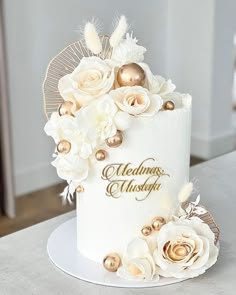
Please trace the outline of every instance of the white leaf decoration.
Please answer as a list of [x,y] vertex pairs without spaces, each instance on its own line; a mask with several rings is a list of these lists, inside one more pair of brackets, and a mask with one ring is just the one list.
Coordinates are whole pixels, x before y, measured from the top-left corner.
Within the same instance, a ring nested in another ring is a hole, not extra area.
[[192,204],[194,204],[196,206],[199,204],[200,200],[200,195],[198,195],[194,203],[193,201]]
[[202,215],[208,212],[207,211],[205,208],[201,207],[197,207],[194,209],[194,213],[199,214],[197,215]]

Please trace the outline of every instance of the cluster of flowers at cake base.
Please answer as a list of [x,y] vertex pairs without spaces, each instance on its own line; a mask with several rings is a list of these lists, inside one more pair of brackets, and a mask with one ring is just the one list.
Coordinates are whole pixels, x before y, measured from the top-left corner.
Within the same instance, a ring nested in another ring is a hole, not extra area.
[[[149,245],[149,240],[138,237],[129,243],[125,254],[122,260],[122,265],[117,272],[118,276],[128,279],[137,280],[143,280],[147,281],[155,279],[157,280],[161,276],[165,277],[186,278],[192,278],[202,274],[216,262],[218,254],[218,249],[214,242],[215,237],[208,225],[204,223],[198,218],[187,220],[180,219],[168,222],[163,226],[159,232],[153,239],[151,245]],[[153,243],[156,244],[153,251]]]
[[[111,271],[117,271],[118,276],[129,280],[144,281],[158,280],[162,277],[170,277],[182,279],[187,278],[192,278],[202,274],[217,261],[219,250],[216,244],[219,238],[218,231],[214,233],[208,224],[204,222],[204,215],[209,220],[209,212],[203,207],[199,205],[200,199],[199,195],[194,202],[186,202],[193,190],[193,185],[190,181],[181,189],[178,198],[180,204],[176,211],[179,212],[177,216],[173,216],[167,220],[162,217],[155,217],[151,225],[146,227],[141,230],[142,236],[136,237],[128,244],[124,253],[117,264],[113,264],[117,267]],[[104,267],[110,271],[109,267],[104,263]],[[115,257],[116,263],[118,260],[118,253]],[[107,256],[112,261],[112,256]]]
[[172,82],[152,73],[148,65],[143,62],[146,49],[137,44],[137,39],[127,33],[126,38],[122,35],[119,42],[114,42],[114,36],[109,39],[112,46],[112,52],[109,58],[103,59],[95,53],[95,49],[90,46],[92,41],[87,38],[85,33],[86,42],[93,54],[82,58],[77,67],[70,73],[59,79],[58,88],[60,95],[64,101],[59,107],[57,112],[53,112],[45,127],[45,132],[54,139],[56,146],[54,155],[55,159],[52,164],[57,170],[59,177],[67,181],[68,185],[61,195],[66,199],[71,199],[77,188],[81,188],[82,183],[89,176],[89,171],[97,161],[102,161],[109,157],[109,149],[119,147],[123,141],[123,132],[132,127],[133,122],[140,119],[153,117],[161,110],[173,110],[182,100],[185,95],[174,92],[175,86]]

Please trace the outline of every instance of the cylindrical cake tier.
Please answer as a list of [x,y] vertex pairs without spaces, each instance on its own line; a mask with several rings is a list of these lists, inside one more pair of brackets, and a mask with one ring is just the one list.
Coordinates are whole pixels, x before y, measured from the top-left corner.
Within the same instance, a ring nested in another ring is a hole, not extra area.
[[189,180],[190,137],[191,131],[191,97],[187,96],[181,106],[171,111],[161,111],[152,118],[135,118],[130,128],[123,133],[123,142],[118,148],[110,148],[105,145],[101,148],[106,150],[107,154],[105,161],[98,161],[92,165],[89,176],[84,183],[84,194],[77,194],[77,239],[78,249],[82,254],[90,259],[101,263],[106,255],[111,252],[116,252],[121,255],[130,241],[137,236],[142,236],[141,230],[144,225],[150,225],[153,218],[157,216],[167,218],[174,213],[177,203],[177,195],[181,187]]

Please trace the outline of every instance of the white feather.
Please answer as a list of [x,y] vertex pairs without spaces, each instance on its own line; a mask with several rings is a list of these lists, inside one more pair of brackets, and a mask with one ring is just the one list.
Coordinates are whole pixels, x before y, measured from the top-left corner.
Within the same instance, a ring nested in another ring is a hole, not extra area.
[[96,28],[94,24],[90,22],[89,22],[87,23],[86,23],[84,31],[84,36],[87,48],[93,52],[91,53],[98,54],[102,51],[102,45],[98,34]]
[[178,195],[178,199],[181,203],[187,201],[187,200],[190,196],[192,194],[193,188],[193,184],[194,183],[190,182],[186,184],[185,184],[180,191]]
[[118,45],[125,34],[128,28],[128,26],[126,18],[124,15],[122,15],[119,20],[118,25],[116,27],[109,40],[111,47],[116,47]]

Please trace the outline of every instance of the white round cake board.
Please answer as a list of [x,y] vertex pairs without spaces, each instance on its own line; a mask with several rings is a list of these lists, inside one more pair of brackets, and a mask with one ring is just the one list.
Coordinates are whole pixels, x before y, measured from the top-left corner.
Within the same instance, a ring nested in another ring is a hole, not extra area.
[[60,269],[64,272],[72,276],[85,281],[97,284],[108,286],[117,287],[136,288],[153,287],[166,285],[176,283],[182,281],[186,279],[166,278],[162,278],[158,281],[143,282],[131,281],[123,279],[119,277],[114,273],[109,272],[104,269],[102,263],[100,264],[88,259],[82,255],[80,253],[77,249],[76,232],[76,218],[74,218],[62,224],[57,228],[53,231],[48,240],[47,248],[48,254],[53,263]]

